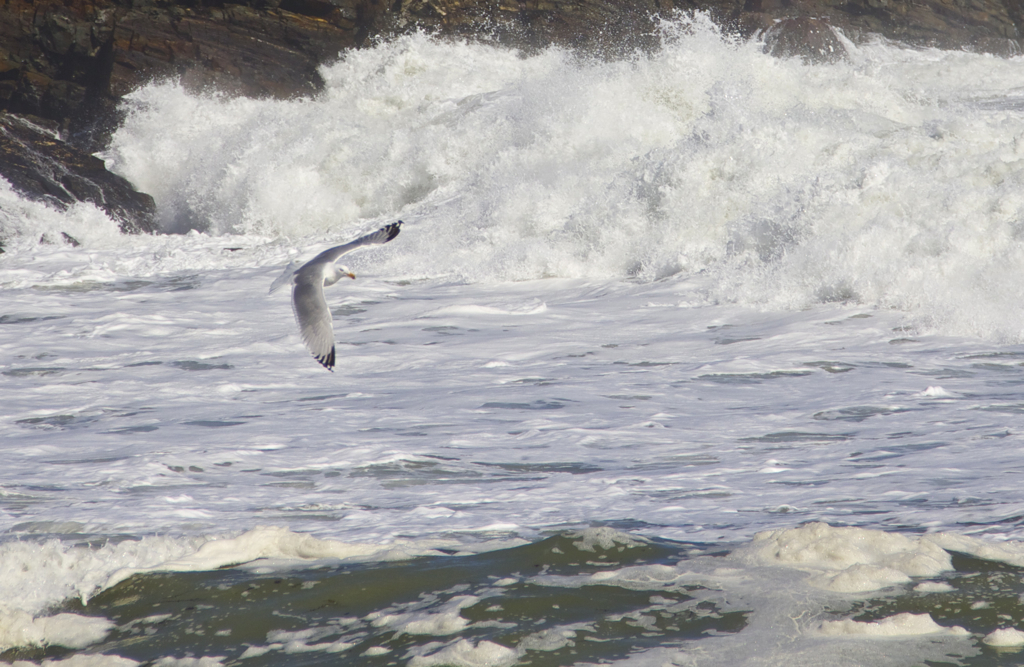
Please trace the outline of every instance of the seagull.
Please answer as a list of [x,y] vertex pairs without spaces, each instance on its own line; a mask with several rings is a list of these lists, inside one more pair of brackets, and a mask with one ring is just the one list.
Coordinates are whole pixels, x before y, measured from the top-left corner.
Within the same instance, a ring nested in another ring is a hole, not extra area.
[[343,255],[362,246],[388,243],[399,234],[402,221],[400,220],[348,243],[325,250],[308,262],[295,269],[296,263],[290,264],[270,288],[271,294],[287,283],[292,283],[292,302],[295,315],[304,343],[319,363],[332,372],[335,361],[335,347],[331,313],[325,299],[323,288],[335,284],[344,277],[355,279],[355,275],[343,266],[335,266],[335,262]]

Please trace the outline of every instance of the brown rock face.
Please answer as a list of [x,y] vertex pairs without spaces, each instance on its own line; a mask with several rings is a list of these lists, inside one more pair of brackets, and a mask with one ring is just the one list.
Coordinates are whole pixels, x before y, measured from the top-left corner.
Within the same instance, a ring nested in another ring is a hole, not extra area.
[[71,141],[94,149],[104,142],[118,98],[154,77],[179,76],[188,85],[198,88],[210,85],[242,95],[285,97],[316,92],[322,84],[316,67],[322,62],[337,57],[341,51],[364,42],[374,19],[384,6],[381,0],[346,0],[337,4],[323,0],[290,0],[229,5],[197,2],[149,2],[138,0],[0,0],[0,109],[57,120]]
[[750,29],[769,29],[777,19],[802,18],[819,19],[841,30],[855,42],[874,34],[916,46],[932,46],[951,49],[965,49],[1007,55],[1019,52],[1018,40],[1023,33],[1018,0],[972,0],[964,2],[957,0],[747,0],[743,10],[737,16],[737,21]]
[[53,132],[11,114],[0,113],[0,165],[3,175],[15,189],[30,199],[41,200],[62,209],[75,202],[90,202],[103,209],[120,224],[122,232],[155,232],[155,204],[150,196],[136,192],[126,180],[107,171],[102,160],[77,149],[59,140]]
[[[316,67],[365,41],[377,16],[385,7],[383,0],[277,0],[230,4],[220,2],[149,0],[0,0],[0,110],[55,121],[64,142],[49,134],[33,147],[36,139],[8,116],[6,126],[0,126],[0,174],[25,194],[38,199],[67,203],[67,196],[104,205],[128,231],[152,231],[152,200],[146,197],[150,208],[110,203],[122,200],[121,183],[88,153],[101,149],[118,123],[117,103],[122,96],[154,78],[176,76],[186,85],[198,89],[210,86],[233,94],[284,98],[315,93],[323,86]],[[53,181],[56,165],[66,159],[67,174]]]
[[482,38],[520,48],[541,48],[551,45],[559,45],[604,55],[617,55],[656,45],[655,26],[658,15],[670,15],[677,7],[672,0],[400,0],[391,10],[378,19],[383,33],[398,32],[411,28],[425,28],[438,33],[469,38]]
[[656,43],[654,37],[656,17],[670,16],[675,11],[703,11],[728,30],[747,36],[768,30],[781,19],[817,19],[840,29],[855,42],[872,33],[913,45],[963,48],[1002,54],[1018,53],[1024,18],[1024,0],[400,0],[391,11],[384,13],[378,22],[391,32],[413,26],[426,26],[443,34],[484,36],[515,46],[541,46],[558,44],[614,54]]
[[839,61],[846,57],[847,51],[829,24],[819,19],[803,17],[781,20],[764,33],[765,52],[778,57],[799,57],[808,62],[826,63]]

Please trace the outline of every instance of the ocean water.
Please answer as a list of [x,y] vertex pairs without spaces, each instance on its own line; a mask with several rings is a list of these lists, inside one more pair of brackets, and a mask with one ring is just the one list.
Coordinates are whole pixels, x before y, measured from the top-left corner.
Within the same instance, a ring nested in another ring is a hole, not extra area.
[[[765,56],[758,41],[729,37],[700,15],[665,23],[661,49],[606,63],[554,48],[536,54],[412,35],[359,51],[323,68],[326,90],[315,98],[282,101],[238,99],[158,80],[128,96],[126,120],[101,158],[157,201],[163,235],[127,237],[95,206],[59,211],[22,199],[0,180],[0,448],[0,661],[21,665],[200,667],[302,665],[510,667],[514,665],[1018,665],[1024,656],[1024,60],[873,42],[849,46],[849,61],[824,66]],[[400,218],[406,223],[395,241],[345,256],[357,279],[327,288],[339,354],[335,373],[320,368],[301,343],[286,292],[267,293],[285,266]]]

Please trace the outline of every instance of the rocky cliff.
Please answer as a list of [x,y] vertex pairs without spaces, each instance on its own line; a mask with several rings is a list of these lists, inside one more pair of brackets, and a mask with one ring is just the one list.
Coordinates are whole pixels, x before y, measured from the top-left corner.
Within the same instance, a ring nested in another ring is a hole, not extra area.
[[[1002,55],[1017,53],[1024,28],[1024,0],[244,0],[234,3],[204,0],[0,0],[0,110],[54,126],[70,152],[100,150],[118,121],[117,104],[121,96],[154,77],[174,76],[196,90],[209,86],[240,95],[284,97],[312,94],[322,86],[316,66],[368,41],[420,28],[440,34],[493,41],[527,50],[557,43],[604,56],[655,46],[655,18],[677,11],[705,10],[727,29],[748,36],[763,30],[768,49],[778,55],[831,61],[844,55],[830,27],[834,25],[855,41],[875,33],[904,43],[986,51]],[[0,174],[30,196],[54,197],[54,191],[33,192],[31,183],[52,181],[15,175],[14,143],[28,143],[26,126],[10,120],[0,128],[10,150],[0,151]],[[141,197],[138,212],[131,206],[116,209],[125,231],[153,231],[152,213]],[[91,172],[102,194],[99,172]],[[45,142],[58,141],[47,133]],[[79,183],[79,190],[95,192]]]

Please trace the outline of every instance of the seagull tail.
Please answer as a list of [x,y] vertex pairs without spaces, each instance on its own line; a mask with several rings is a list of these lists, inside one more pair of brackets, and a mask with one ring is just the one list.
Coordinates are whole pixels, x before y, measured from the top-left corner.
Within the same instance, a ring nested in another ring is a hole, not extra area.
[[272,284],[269,291],[271,294],[275,292],[285,285],[290,284],[296,271],[301,265],[298,260],[294,260],[289,263],[282,273]]

